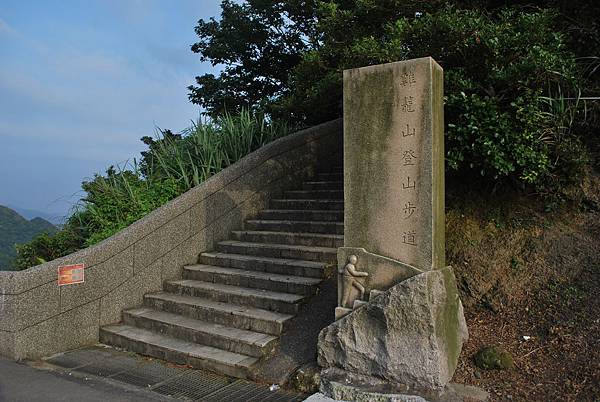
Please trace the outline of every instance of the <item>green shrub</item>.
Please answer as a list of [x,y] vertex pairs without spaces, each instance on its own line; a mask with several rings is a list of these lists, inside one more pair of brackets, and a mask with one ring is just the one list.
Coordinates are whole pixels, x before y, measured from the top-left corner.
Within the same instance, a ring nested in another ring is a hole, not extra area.
[[139,165],[134,161],[132,165],[122,169],[109,168],[104,175],[95,175],[93,179],[82,183],[82,188],[86,193],[62,230],[56,234],[38,236],[28,243],[18,247],[17,268],[22,269],[60,257],[100,242],[133,223],[172,199],[202,182],[261,146],[287,133],[287,125],[269,121],[261,116],[253,116],[244,109],[238,116],[225,115],[210,121],[196,123],[179,135],[167,130],[160,132],[156,139],[145,137],[141,140],[149,147],[144,151]]
[[[196,30],[200,40],[193,48],[203,59],[228,66],[220,72],[220,86],[200,80],[190,93],[190,99],[205,106],[210,113],[226,107],[235,109],[247,103],[278,118],[310,125],[339,117],[342,113],[342,70],[432,55],[444,68],[446,103],[446,143],[448,171],[476,185],[483,184],[490,187],[510,183],[551,195],[557,193],[581,176],[586,158],[581,139],[589,130],[579,124],[583,117],[583,103],[567,102],[561,112],[548,99],[577,98],[580,86],[593,94],[600,74],[597,57],[580,58],[577,65],[574,54],[592,56],[599,47],[597,25],[598,6],[590,0],[581,1],[582,7],[575,7],[565,0],[533,1],[532,6],[518,7],[519,1],[500,2],[488,0],[421,1],[417,0],[316,0],[307,2],[303,13],[298,13],[297,2],[247,0],[239,3],[223,2],[221,21],[199,22]],[[248,76],[256,77],[257,84],[279,83],[267,91],[254,91],[248,97]],[[269,47],[256,46],[255,39],[266,32]],[[565,126],[565,114],[579,116]]]
[[117,172],[111,167],[106,171],[106,176],[96,175],[93,180],[82,184],[83,189],[87,195],[82,199],[78,212],[73,216],[86,231],[88,235],[85,241],[85,246],[93,245],[126,227],[180,194],[180,188],[184,188],[171,178],[165,178],[157,181],[153,176],[145,177],[135,170],[125,170]]
[[[490,13],[480,10],[462,10],[447,5],[431,12],[385,21],[385,3],[360,3],[344,7],[330,2],[321,7],[320,29],[327,37],[322,48],[308,53],[294,71],[291,95],[281,105],[293,105],[295,113],[305,113],[308,121],[319,121],[322,117],[322,103],[336,103],[328,99],[339,96],[339,91],[326,92],[333,86],[341,87],[341,69],[428,56],[434,57],[445,69],[445,109],[447,164],[449,169],[492,183],[507,181],[547,189],[552,182],[548,176],[565,176],[567,169],[581,171],[579,137],[564,125],[564,115],[553,113],[546,101],[553,91],[561,89],[570,97],[578,92],[577,70],[574,56],[566,48],[566,36],[555,29],[559,14],[552,10],[524,11],[512,8]],[[561,150],[576,145],[571,158]],[[329,117],[334,117],[341,111],[329,108]],[[573,114],[574,104],[564,111]],[[361,25],[357,28],[352,26],[357,20]],[[557,158],[562,151],[562,156],[557,164]],[[372,19],[363,22],[363,17]]]
[[15,262],[16,269],[23,269],[50,261],[78,250],[84,246],[84,239],[75,226],[67,223],[63,229],[53,234],[44,233],[37,236],[29,242],[21,245],[16,245],[17,255]]

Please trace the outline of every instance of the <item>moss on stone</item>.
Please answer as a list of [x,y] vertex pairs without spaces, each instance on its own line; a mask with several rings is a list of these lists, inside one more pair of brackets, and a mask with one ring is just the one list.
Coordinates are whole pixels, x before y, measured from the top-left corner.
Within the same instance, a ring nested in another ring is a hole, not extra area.
[[482,369],[487,370],[497,369],[500,370],[510,369],[514,367],[514,363],[512,355],[507,351],[501,348],[494,346],[489,346],[483,348],[475,354],[474,359],[476,366]]
[[389,139],[392,135],[394,126],[394,117],[397,110],[392,101],[395,96],[394,83],[394,70],[383,67],[377,74],[360,69],[349,70],[344,83],[346,96],[344,102],[345,125],[344,150],[344,169],[352,175],[352,187],[345,190],[347,209],[345,217],[350,216],[350,227],[346,224],[347,234],[345,240],[345,246],[369,247],[369,219],[384,205],[386,190],[389,186],[388,170],[384,154],[389,151]]
[[446,301],[440,315],[438,315],[436,324],[442,333],[446,348],[448,371],[453,373],[458,364],[458,361],[462,346],[463,339],[459,337],[460,328],[459,315],[460,302],[455,278],[451,267],[446,267],[440,270],[443,276],[443,282],[445,290]]
[[306,394],[313,394],[319,391],[320,377],[320,367],[315,363],[311,362],[306,364],[298,369],[291,377],[290,381],[290,385],[297,391]]

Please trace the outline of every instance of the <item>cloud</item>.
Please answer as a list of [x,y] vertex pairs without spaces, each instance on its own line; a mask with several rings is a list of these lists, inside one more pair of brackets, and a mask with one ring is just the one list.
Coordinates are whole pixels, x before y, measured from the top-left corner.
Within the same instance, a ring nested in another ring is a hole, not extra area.
[[122,57],[111,56],[97,52],[98,53],[85,53],[76,51],[60,55],[53,65],[55,69],[65,74],[72,74],[74,73],[83,75],[96,74],[115,76],[122,75],[127,68],[126,63]]
[[0,17],[0,34],[7,34],[12,35],[17,33],[17,31],[10,26],[7,22]]
[[152,135],[156,126],[177,131],[182,129],[198,116],[199,108],[188,102],[186,88],[200,72],[213,68],[208,64],[202,64],[188,48],[196,39],[193,28],[198,18],[205,18],[216,13],[220,0],[203,1],[181,0],[177,7],[171,7],[169,2],[153,0],[100,0],[87,3],[76,2],[61,9],[49,5],[31,8],[23,2],[16,2],[10,14],[2,13],[0,24],[0,173],[1,202],[45,210],[49,202],[64,197],[68,199],[79,190],[81,179],[103,171],[105,167],[138,157],[144,146],[138,139],[144,135]]

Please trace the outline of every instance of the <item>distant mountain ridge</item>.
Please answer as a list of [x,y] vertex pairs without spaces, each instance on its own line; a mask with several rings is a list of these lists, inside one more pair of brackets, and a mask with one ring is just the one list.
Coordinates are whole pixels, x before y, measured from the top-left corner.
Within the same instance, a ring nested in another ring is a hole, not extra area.
[[22,244],[27,242],[37,235],[44,232],[53,233],[57,231],[56,226],[42,218],[38,217],[28,220],[12,209],[5,206],[0,206],[0,270],[7,270],[12,268],[12,262],[16,254],[15,244]]
[[29,220],[39,217],[55,225],[58,225],[64,223],[65,217],[60,213],[51,213],[33,209],[22,208],[11,204],[8,204],[4,206],[13,210],[23,217]]

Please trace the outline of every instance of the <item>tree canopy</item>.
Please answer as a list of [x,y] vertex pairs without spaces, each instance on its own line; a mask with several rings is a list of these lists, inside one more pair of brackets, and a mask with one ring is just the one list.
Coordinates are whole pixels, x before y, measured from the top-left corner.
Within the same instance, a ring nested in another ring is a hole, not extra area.
[[197,78],[189,93],[190,100],[202,106],[210,116],[247,107],[274,118],[310,126],[342,115],[342,71],[346,69],[425,56],[433,56],[445,69],[447,165],[450,170],[492,183],[509,182],[524,186],[533,185],[540,191],[560,188],[565,181],[579,177],[587,159],[581,133],[590,129],[583,104],[564,99],[578,97],[584,87],[588,92],[597,90],[600,59],[596,56],[600,47],[598,28],[599,5],[590,0],[568,2],[564,0],[536,1],[457,0],[453,1],[387,0],[308,0],[304,1],[248,0],[241,2],[224,0],[220,19],[200,20],[195,28],[200,40],[191,47],[203,60],[224,68],[218,76],[207,74]]
[[224,0],[222,4],[222,12],[221,19],[200,20],[195,30],[200,40],[192,46],[192,51],[200,54],[201,61],[209,61],[215,66],[223,66],[223,70],[218,77],[208,74],[196,78],[197,86],[190,86],[190,100],[203,106],[213,115],[221,114],[225,111],[237,112],[244,108],[263,108],[271,101],[286,95],[290,70],[299,64],[303,53],[314,47],[315,29],[315,2],[298,0],[282,1],[252,0],[239,4],[230,0]]

